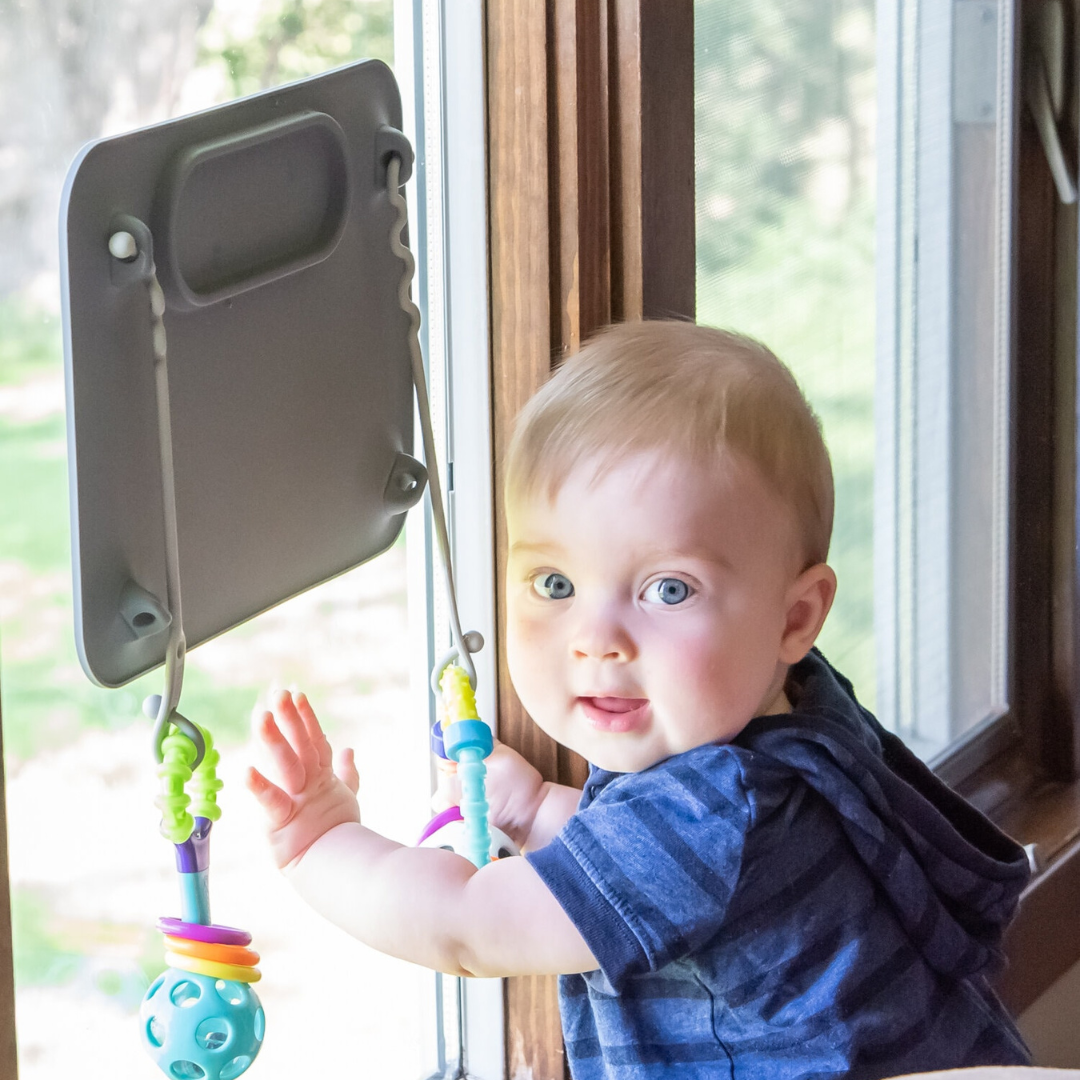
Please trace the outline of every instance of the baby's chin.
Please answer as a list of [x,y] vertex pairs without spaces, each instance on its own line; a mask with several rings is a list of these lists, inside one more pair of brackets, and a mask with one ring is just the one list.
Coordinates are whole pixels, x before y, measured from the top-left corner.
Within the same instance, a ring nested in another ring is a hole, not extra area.
[[618,773],[635,773],[644,771],[674,755],[671,750],[649,750],[639,747],[591,747],[578,750],[592,765],[609,772]]
[[746,724],[734,726],[730,734],[726,730],[710,738],[704,738],[676,747],[666,744],[659,746],[640,742],[636,745],[629,745],[629,739],[625,745],[594,745],[587,747],[569,747],[595,766],[609,772],[630,773],[642,772],[669,759],[705,746],[714,746],[726,744],[734,739]]

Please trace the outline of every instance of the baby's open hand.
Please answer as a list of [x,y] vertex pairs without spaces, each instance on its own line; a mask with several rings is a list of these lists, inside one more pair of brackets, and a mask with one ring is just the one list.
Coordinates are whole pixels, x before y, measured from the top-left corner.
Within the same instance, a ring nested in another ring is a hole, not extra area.
[[280,786],[270,781],[255,768],[249,768],[246,780],[248,789],[255,795],[267,815],[271,845],[278,868],[285,869],[296,862],[314,842],[337,825],[361,821],[357,799],[359,780],[351,748],[341,752],[335,770],[332,766],[332,749],[306,697],[283,692],[274,699],[271,712],[258,713],[255,719],[256,732],[269,752]]

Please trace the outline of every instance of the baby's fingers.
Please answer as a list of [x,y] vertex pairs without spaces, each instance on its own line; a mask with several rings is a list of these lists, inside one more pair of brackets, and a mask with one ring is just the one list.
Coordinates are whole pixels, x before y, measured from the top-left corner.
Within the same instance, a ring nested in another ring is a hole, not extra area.
[[292,745],[282,732],[277,723],[273,714],[265,711],[257,720],[256,731],[268,751],[285,791],[296,795],[304,789],[307,779],[307,769],[294,750]]
[[314,743],[307,724],[301,714],[291,693],[284,691],[274,697],[272,707],[275,723],[290,745],[300,763],[309,774],[314,774],[320,763],[320,750]]
[[359,775],[355,764],[354,751],[350,748],[346,748],[339,754],[335,769],[335,772],[339,779],[346,784],[354,796],[358,793],[359,785]]
[[287,793],[267,779],[255,767],[249,767],[245,779],[247,788],[256,798],[266,813],[273,829],[281,828],[289,821],[293,813],[293,800]]
[[438,813],[452,806],[460,806],[461,798],[460,778],[454,773],[447,773],[440,770],[437,777],[437,785],[431,801],[431,805],[434,812]]
[[320,766],[328,768],[332,765],[332,751],[328,740],[305,694],[301,693],[293,697],[298,714],[303,722],[309,738],[317,753]]

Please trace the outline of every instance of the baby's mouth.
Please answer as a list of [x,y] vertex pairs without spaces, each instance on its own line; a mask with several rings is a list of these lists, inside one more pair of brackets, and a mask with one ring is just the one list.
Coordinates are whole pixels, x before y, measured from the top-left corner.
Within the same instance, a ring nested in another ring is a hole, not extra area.
[[645,720],[650,700],[624,697],[596,696],[588,697],[584,696],[577,699],[589,723],[598,730],[616,733],[626,732],[638,726]]

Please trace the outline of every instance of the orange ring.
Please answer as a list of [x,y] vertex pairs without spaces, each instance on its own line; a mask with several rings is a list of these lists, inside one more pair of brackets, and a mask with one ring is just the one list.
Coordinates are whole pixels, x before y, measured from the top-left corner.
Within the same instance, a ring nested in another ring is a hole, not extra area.
[[165,962],[170,967],[203,975],[216,979],[247,983],[258,982],[262,976],[258,968],[224,964],[192,957],[188,957],[167,951],[165,955]]
[[256,951],[240,946],[202,942],[169,935],[165,935],[166,948],[176,954],[226,964],[242,966],[253,966],[258,963],[260,956]]

